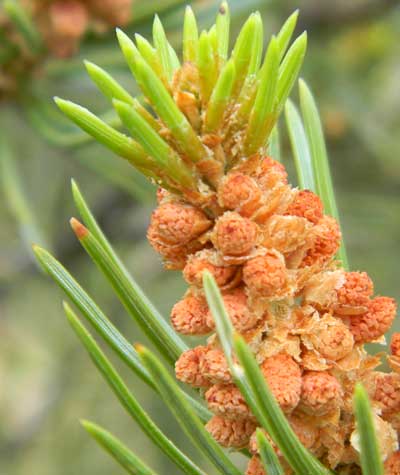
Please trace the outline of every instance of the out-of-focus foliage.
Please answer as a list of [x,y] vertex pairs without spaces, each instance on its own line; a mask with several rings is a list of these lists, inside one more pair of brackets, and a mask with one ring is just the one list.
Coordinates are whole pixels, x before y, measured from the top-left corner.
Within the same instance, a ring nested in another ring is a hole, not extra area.
[[[232,2],[233,26],[238,25],[251,10],[260,9],[266,25],[265,35],[270,36],[293,9],[300,8],[299,29],[309,29],[309,48],[302,74],[312,86],[322,111],[335,187],[351,269],[367,270],[376,283],[377,292],[399,298],[398,244],[400,240],[400,164],[397,156],[400,145],[399,39],[400,8],[390,1],[321,2],[314,0],[282,1],[253,0],[249,2]],[[27,233],[10,202],[10,195],[3,181],[0,206],[0,334],[2,338],[0,349],[0,472],[9,475],[94,473],[101,475],[115,473],[115,466],[86,435],[77,422],[83,415],[111,428],[163,474],[173,469],[161,455],[154,455],[150,443],[140,436],[131,441],[132,424],[113,399],[65,323],[58,293],[51,282],[43,278],[33,262],[27,244],[32,239],[32,232]],[[68,219],[73,210],[69,177],[77,178],[101,223],[136,278],[165,315],[186,288],[179,277],[163,272],[157,258],[143,239],[153,201],[151,189],[139,181],[129,166],[91,143],[69,148],[61,143],[75,134],[51,104],[51,95],[56,94],[87,104],[98,112],[106,112],[106,104],[87,78],[82,61],[85,57],[108,69],[131,90],[134,86],[111,34],[103,40],[87,37],[78,56],[68,61],[52,60],[46,64],[43,76],[33,83],[30,100],[7,101],[0,104],[0,141],[7,140],[12,162],[7,168],[2,155],[1,178],[7,180],[15,171],[34,223],[28,230],[39,229],[39,238],[49,244],[60,259],[82,277],[82,281],[132,342],[138,340],[139,332],[125,316],[105,282],[78,247],[69,230]],[[140,397],[160,425],[173,433],[174,422],[165,413],[163,402],[129,374],[127,379]],[[183,16],[183,7],[175,6],[161,14],[170,42],[177,42]],[[201,0],[191,2],[203,25],[209,24],[219,2]],[[151,24],[145,19],[126,28],[128,34],[138,31],[145,36],[149,34]],[[135,0],[136,6],[147,4],[159,11],[164,4],[180,2]],[[283,161],[295,172],[285,139]],[[176,441],[185,437],[177,430]]]

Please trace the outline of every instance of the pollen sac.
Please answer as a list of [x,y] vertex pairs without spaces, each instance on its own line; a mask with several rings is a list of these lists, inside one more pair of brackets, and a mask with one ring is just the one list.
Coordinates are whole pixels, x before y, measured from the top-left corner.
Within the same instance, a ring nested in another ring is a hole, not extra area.
[[354,336],[354,338],[357,343],[366,342],[371,342],[380,338],[391,326],[396,314],[396,304],[393,298],[386,297],[376,297],[368,303],[367,312],[350,318],[350,329]]
[[220,445],[227,448],[231,447],[238,448],[244,448],[248,443],[251,435],[254,431],[256,427],[254,421],[247,419],[236,419],[238,420],[227,419],[220,416],[213,416],[206,425],[205,428]]
[[339,409],[342,402],[342,390],[339,382],[335,377],[328,373],[324,372],[309,372],[304,375],[302,380],[301,401],[300,406],[301,410],[310,415],[321,416]]
[[206,249],[189,257],[183,271],[183,276],[188,284],[198,287],[202,287],[202,276],[204,271],[207,270],[212,274],[218,286],[223,287],[227,286],[234,281],[234,278],[237,272],[237,267],[233,266],[221,265],[217,265],[212,262],[214,255],[212,251]]
[[307,283],[304,290],[305,301],[313,305],[320,310],[332,311],[336,315],[343,316],[349,316],[361,314],[366,312],[373,290],[373,283],[365,272],[346,272],[340,270],[322,272],[314,275]]
[[378,373],[375,380],[375,391],[373,399],[379,403],[383,414],[387,413],[391,413],[400,411],[400,374],[392,373]]
[[385,461],[384,466],[384,474],[387,475],[400,475],[400,451],[397,451],[394,453]]
[[221,383],[231,383],[232,379],[226,359],[224,354],[222,350],[218,348],[212,349],[210,348],[204,355],[200,363],[200,370],[204,377],[212,383],[214,384]]
[[245,475],[268,475],[264,469],[262,462],[259,456],[258,455],[254,455],[250,460],[248,463],[245,473]]
[[189,295],[174,305],[171,314],[171,324],[177,332],[187,335],[204,335],[210,333],[211,329],[207,323],[208,306],[206,300],[202,297],[198,297],[193,295]]
[[[304,447],[308,449],[315,448],[318,444],[319,429],[316,425],[314,419],[304,414],[293,414],[295,413],[287,415],[287,419],[292,429]],[[250,436],[249,447],[249,451],[253,454],[257,454],[259,453],[256,436],[256,431]],[[279,449],[275,445],[275,444],[267,433],[263,430],[264,433],[278,454],[280,453]]]
[[80,39],[84,34],[88,26],[89,20],[89,12],[84,4],[76,0],[69,0],[67,1],[55,1],[49,6],[48,13],[48,22],[44,29],[44,33],[47,38],[48,47],[55,56],[62,58],[68,57],[75,53],[79,46]]
[[236,211],[241,215],[245,217],[250,217],[257,209],[260,205],[262,194],[254,179],[247,175],[238,172],[234,172],[227,175],[221,182],[218,189],[218,201],[221,207],[230,210]]
[[166,267],[173,269],[180,269],[184,267],[187,259],[187,255],[197,251],[205,246],[196,239],[207,230],[212,224],[212,223],[201,210],[189,205],[178,202],[167,201],[163,203],[153,212],[150,225],[147,234],[148,239],[153,248],[166,260]]
[[207,353],[208,349],[206,346],[198,346],[183,352],[175,364],[175,371],[177,379],[194,387],[207,387],[211,385],[208,378],[201,370],[201,365],[204,358]]
[[[258,318],[257,314],[251,311],[247,303],[247,296],[242,288],[239,288],[223,295],[224,305],[235,329],[242,331],[248,330],[256,325]],[[211,311],[209,311],[206,320],[207,324],[211,329],[215,326],[213,317]]]
[[154,249],[162,256],[163,260],[164,267],[169,270],[179,270],[183,269],[186,263],[188,254],[196,251],[203,246],[197,242],[190,243],[189,245],[175,246],[168,245],[164,245],[160,242],[152,241],[151,244]]
[[255,175],[256,180],[259,184],[264,190],[270,190],[274,188],[278,185],[287,185],[287,173],[284,166],[279,162],[270,157],[266,156],[267,157],[262,157],[256,170]]
[[299,366],[289,355],[283,354],[279,354],[268,358],[262,363],[261,368],[263,374],[271,390],[284,412],[290,412],[296,407],[299,402],[300,398],[302,384],[301,371]]
[[76,53],[79,48],[81,40],[86,32],[91,27],[98,32],[103,32],[110,27],[121,26],[129,22],[132,11],[132,0],[54,0],[50,2],[44,2],[40,0],[32,0],[26,4],[31,7],[30,12],[32,19],[42,35],[48,49],[52,55],[61,58],[66,58]]
[[325,215],[314,228],[314,243],[307,253],[302,263],[302,266],[310,266],[314,264],[324,264],[336,254],[340,246],[341,234],[337,221],[332,217]]
[[214,413],[229,419],[243,418],[247,418],[251,417],[251,412],[240,391],[234,384],[216,384],[208,389],[205,396],[209,409]]
[[352,309],[362,308],[368,306],[369,300],[373,293],[373,283],[366,272],[345,272],[345,280],[342,286],[337,289],[337,298],[338,300],[336,309],[336,313],[345,314],[353,314]]
[[319,429],[315,422],[314,418],[308,418],[302,414],[292,414],[288,416],[288,420],[294,432],[299,439],[303,446],[309,449],[316,449],[319,445]]
[[287,279],[287,274],[283,258],[274,252],[266,252],[266,254],[258,256],[246,262],[243,268],[243,279],[248,289],[250,294],[267,298],[272,297],[280,291],[278,290],[285,288]]
[[400,357],[400,333],[395,333],[392,335],[390,347],[391,353],[393,356]]
[[178,202],[167,202],[162,204],[152,213],[151,222],[148,233],[149,240],[152,245],[159,242],[164,245],[185,245],[203,233],[211,226],[211,222],[201,210],[195,207]]
[[302,217],[314,224],[317,224],[323,216],[323,205],[321,200],[316,194],[311,191],[307,190],[300,190],[296,195],[294,199],[287,209],[285,213],[286,215]]
[[71,39],[76,38],[80,38],[85,31],[88,24],[88,12],[85,6],[80,2],[76,0],[68,0],[66,1],[56,1],[51,4],[49,8],[49,18],[51,26],[54,32],[57,32],[60,38],[66,38]]
[[113,26],[124,25],[128,23],[131,17],[133,0],[87,0],[91,8],[94,15],[107,24]]
[[308,248],[311,243],[311,232],[312,224],[304,218],[295,216],[291,216],[273,215],[267,222],[263,230],[263,245],[268,248],[277,250],[286,256],[302,248]]
[[229,260],[230,257],[235,258],[247,257],[255,247],[258,235],[258,226],[252,221],[235,212],[226,212],[217,220],[214,231],[213,242],[217,250],[219,250],[223,256]]
[[347,326],[340,320],[327,315],[326,317],[322,318],[320,324],[316,326],[313,332],[311,332],[309,338],[314,345],[314,347],[321,355],[329,360],[336,361],[342,359],[352,351],[354,344],[354,339],[353,335]]

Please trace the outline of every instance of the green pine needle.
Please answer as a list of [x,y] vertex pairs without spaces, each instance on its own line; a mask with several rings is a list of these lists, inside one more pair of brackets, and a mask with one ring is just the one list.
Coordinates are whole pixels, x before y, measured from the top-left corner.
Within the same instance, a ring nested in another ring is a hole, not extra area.
[[237,335],[234,338],[234,346],[235,354],[240,362],[244,373],[244,378],[251,391],[253,399],[247,401],[252,409],[256,409],[255,415],[277,445],[287,461],[297,475],[329,475],[330,471],[321,464],[301,443],[294,432],[268,386],[258,364],[244,340],[241,336]]
[[203,104],[207,104],[210,98],[217,76],[217,66],[215,60],[214,52],[211,40],[211,35],[205,31],[203,31],[200,36],[199,41],[199,47],[198,62],[200,85],[201,95]]
[[136,76],[136,60],[140,55],[139,51],[133,42],[121,29],[117,28],[116,31],[117,38],[122,52],[129,67],[133,75]]
[[[122,361],[144,382],[150,387],[156,391],[157,389],[151,377],[147,371],[143,366],[136,351],[131,344],[119,331],[97,305],[94,301],[79,284],[57,260],[46,251],[34,245],[34,252],[38,260],[42,267],[71,300],[90,324]],[[197,414],[203,421],[207,421],[210,417],[210,413],[204,406],[187,394],[182,391],[182,394],[187,400]]]
[[157,132],[158,132],[163,128],[160,124],[150,112],[140,103],[138,99],[135,98],[133,104],[132,104],[135,111],[139,113],[144,120]]
[[285,22],[278,34],[277,37],[280,59],[282,59],[286,51],[289,44],[297,23],[299,12],[297,9]]
[[[328,475],[329,471],[315,458],[308,452],[297,438],[269,388],[253,355],[242,337],[234,334],[233,326],[225,309],[221,294],[213,277],[208,270],[203,272],[203,285],[208,304],[214,319],[218,336],[233,377],[235,382],[258,421],[270,435],[295,472],[299,475]],[[242,365],[240,366],[234,362],[234,354]]]
[[88,421],[82,420],[81,423],[84,428],[98,443],[101,446],[131,475],[156,475],[156,473],[151,469],[115,437],[110,433],[99,426]]
[[40,53],[43,47],[43,44],[41,36],[32,19],[28,14],[26,8],[21,5],[19,1],[15,0],[5,0],[3,5],[4,9],[8,16],[22,36],[26,45],[35,53]]
[[168,127],[175,138],[179,149],[194,162],[196,162],[204,158],[206,152],[196,133],[192,128],[185,116],[180,110],[160,79],[149,65],[144,60],[141,56],[138,50],[127,49],[125,45],[126,39],[122,34],[122,41],[121,45],[123,52],[128,51],[129,57],[132,64],[132,71],[142,91],[149,100],[157,113],[162,120]]
[[260,75],[260,81],[259,86],[250,118],[245,141],[245,152],[248,156],[256,153],[259,148],[265,144],[270,133],[276,121],[276,116],[274,108],[275,102],[276,92],[278,84],[279,60],[278,47],[276,38],[272,37],[267,50],[265,60]]
[[142,57],[153,70],[162,80],[164,84],[168,86],[169,84],[167,77],[164,70],[159,56],[156,49],[152,47],[149,41],[139,34],[135,33],[135,37],[137,48],[140,53]]
[[32,207],[31,200],[27,193],[27,191],[21,176],[18,164],[18,159],[24,157],[19,157],[14,154],[8,143],[5,130],[0,133],[0,181],[6,204],[9,208],[19,226],[19,230],[24,243],[29,251],[32,242],[40,242],[43,246],[47,241],[38,222],[37,218]]
[[367,393],[364,387],[359,383],[355,386],[354,399],[354,407],[357,426],[357,431],[360,443],[360,454],[362,470],[363,475],[384,475],[384,469],[380,450],[376,434],[371,407]]
[[214,61],[217,61],[217,64],[215,64],[215,68],[217,72],[218,70],[218,66],[217,68],[218,62],[217,39],[217,35],[216,26],[214,23],[209,30],[208,33],[210,43],[211,47],[213,53]]
[[154,343],[166,360],[173,364],[183,351],[187,349],[186,345],[167,323],[155,308],[137,284],[126,271],[122,266],[109,255],[89,230],[76,220],[72,218],[71,225],[76,235],[80,242],[97,266],[103,273],[114,289],[119,298],[125,307],[128,313],[138,324],[151,341]]
[[76,181],[72,179],[71,182],[71,189],[75,205],[85,225],[90,231],[105,251],[110,257],[119,267],[124,268],[123,264],[116,254],[110,243],[102,231],[94,216],[79,187]]
[[311,152],[318,193],[324,203],[325,211],[338,219],[338,212],[336,204],[331,176],[322,126],[316,104],[311,92],[306,83],[300,79],[299,84],[300,105],[306,132]]
[[229,366],[232,368],[234,366],[233,361],[233,340],[234,330],[222,298],[218,287],[212,275],[209,271],[203,271],[203,286],[208,305],[215,322],[217,333],[223,350]]
[[203,471],[194,464],[189,457],[182,453],[162,431],[157,426],[147,414],[140,404],[128,389],[124,382],[91,335],[82,324],[76,315],[68,305],[64,303],[64,309],[68,320],[72,328],[89,354],[93,362],[104,378],[122,405],[143,431],[155,445],[159,447],[172,461],[188,475],[205,475]]
[[225,1],[220,5],[218,14],[216,20],[216,29],[217,51],[218,62],[219,70],[221,70],[225,63],[227,59],[228,55],[229,42],[230,20],[230,13],[228,3]]
[[89,61],[85,60],[84,62],[87,71],[90,77],[97,86],[102,93],[110,100],[114,99],[114,98],[125,102],[129,104],[133,105],[134,99],[112,76],[103,69],[95,64]]
[[140,103],[137,99],[133,97],[108,73],[104,69],[89,61],[85,60],[84,63],[86,67],[88,74],[99,89],[109,100],[117,99],[133,106],[136,111],[157,131],[159,131],[161,127],[156,120]]
[[139,168],[146,168],[151,167],[152,163],[148,158],[142,147],[136,142],[107,124],[85,108],[72,102],[56,97],[54,100],[61,111],[79,127],[115,153]]
[[209,133],[213,132],[217,132],[222,125],[224,114],[229,103],[230,102],[232,90],[235,78],[235,66],[233,60],[230,60],[225,66],[222,71],[215,86],[208,104],[205,119],[205,131]]
[[211,461],[221,474],[226,475],[240,475],[240,471],[223,451],[221,447],[207,431],[202,423],[185,399],[181,395],[178,385],[162,365],[152,352],[142,346],[137,345],[137,350],[144,364],[156,382],[159,391],[162,396],[165,403],[173,414],[182,428],[198,449]]
[[233,346],[234,330],[232,323],[227,312],[219,289],[213,277],[209,271],[203,271],[203,286],[208,305],[214,320],[218,337],[231,373],[235,383],[238,387],[256,416],[261,416],[258,412],[253,396],[247,382],[243,380],[243,373],[238,365],[234,362],[234,350]]
[[183,57],[184,61],[192,62],[193,64],[197,64],[198,58],[199,41],[199,37],[197,23],[196,18],[191,7],[187,6],[185,10],[184,22],[183,27]]
[[148,155],[154,158],[156,164],[153,169],[159,168],[161,171],[161,176],[164,176],[177,184],[176,189],[180,185],[186,189],[196,190],[196,183],[193,176],[193,173],[174,150],[170,147],[141,115],[134,109],[124,102],[114,99],[113,104],[122,122],[127,128],[132,136],[139,142]]
[[[131,285],[135,287],[138,298],[139,306],[144,309],[148,306],[148,299],[143,293],[138,285],[135,281],[129,274],[124,265],[117,255],[106,237],[99,226],[76,182],[72,179],[72,191],[75,205],[84,223],[110,258],[115,264],[131,281]],[[184,393],[185,397],[188,399],[198,415],[203,421],[209,419],[210,415],[209,411],[201,404]]]
[[305,56],[307,45],[307,33],[303,32],[293,43],[282,62],[279,71],[279,77],[276,97],[277,103],[276,111],[279,115],[283,108],[290,93],[296,81]]
[[169,42],[168,44],[168,48],[170,56],[170,60],[172,65],[173,71],[174,72],[180,68],[181,66],[180,61],[177,54],[175,50]]
[[263,29],[263,22],[260,14],[257,12],[254,18],[254,26],[252,42],[252,49],[251,56],[249,64],[247,71],[247,75],[246,79],[252,79],[252,77],[258,73],[261,64],[263,52],[263,42],[264,38]]
[[281,161],[281,155],[280,136],[278,124],[276,124],[274,128],[272,130],[269,139],[268,150],[270,155],[273,159],[277,161]]
[[[318,110],[313,96],[305,81],[299,80],[299,90],[301,110],[306,133],[310,149],[317,192],[321,198],[326,212],[337,219],[340,224],[339,216],[329,164],[322,126]],[[347,256],[344,244],[342,238],[342,244],[338,254],[345,270],[349,268]]]
[[256,428],[256,438],[260,456],[265,470],[266,474],[271,475],[284,475],[284,471],[281,465],[274,449],[266,436],[260,428]]
[[155,387],[147,371],[143,366],[136,352],[128,341],[123,336],[111,322],[94,301],[72,276],[52,255],[45,250],[37,246],[33,246],[33,250],[38,261],[44,270],[56,283],[65,293],[77,307],[85,318],[102,337],[104,340],[138,377],[151,387]]
[[317,193],[311,156],[309,148],[308,142],[302,121],[299,112],[290,99],[286,102],[285,111],[285,118],[288,131],[297,174],[299,187],[302,189],[306,189]]
[[233,91],[235,95],[239,94],[248,72],[249,66],[252,61],[254,62],[254,51],[258,52],[259,48],[258,44],[259,36],[257,33],[258,26],[259,28],[260,15],[253,12],[243,26],[237,38],[232,54],[232,58],[235,63],[236,73],[236,77]]
[[169,82],[171,82],[173,75],[174,71],[174,67],[172,61],[170,53],[169,46],[163,26],[158,16],[159,15],[155,15],[153,26],[153,41],[161,62],[165,74]]

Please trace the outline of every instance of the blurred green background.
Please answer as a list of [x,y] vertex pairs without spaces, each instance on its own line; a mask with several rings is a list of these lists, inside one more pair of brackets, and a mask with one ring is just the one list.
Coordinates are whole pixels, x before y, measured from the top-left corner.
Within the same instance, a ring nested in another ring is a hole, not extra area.
[[[185,285],[178,272],[164,272],[160,262],[145,240],[145,232],[154,203],[154,190],[148,186],[124,163],[99,146],[77,140],[76,131],[62,120],[50,103],[53,94],[86,104],[97,112],[107,111],[107,104],[87,78],[81,59],[85,57],[105,67],[134,92],[135,87],[112,34],[100,39],[89,36],[82,45],[79,55],[69,61],[51,60],[44,65],[41,76],[28,86],[29,98],[0,102],[0,136],[3,157],[0,219],[0,474],[27,475],[118,474],[118,468],[81,429],[78,420],[83,417],[96,421],[116,434],[162,474],[173,470],[168,461],[155,450],[120,407],[68,327],[61,308],[62,293],[35,266],[29,245],[33,240],[50,249],[73,273],[128,338],[132,342],[145,340],[119,304],[112,291],[77,244],[67,222],[74,212],[70,190],[70,177],[77,180],[106,232],[137,280],[167,318],[172,305],[184,293]],[[253,9],[259,9],[264,18],[266,39],[275,32],[293,9],[300,8],[298,32],[308,29],[309,47],[302,75],[312,87],[319,104],[325,128],[334,181],[351,268],[355,270],[367,270],[373,279],[377,293],[399,298],[400,188],[400,88],[400,5],[395,1],[376,0],[338,1],[302,0],[296,1],[232,0],[233,32]],[[194,453],[157,396],[121,367],[130,386],[161,427],[166,429],[174,440]],[[145,3],[158,10],[173,44],[179,44],[184,2],[134,0],[133,13]],[[203,27],[211,25],[219,2],[200,0],[191,3]],[[148,15],[124,29],[149,35],[151,26]],[[294,171],[282,122],[283,160],[295,182]],[[15,206],[21,195],[26,201],[27,208]]]

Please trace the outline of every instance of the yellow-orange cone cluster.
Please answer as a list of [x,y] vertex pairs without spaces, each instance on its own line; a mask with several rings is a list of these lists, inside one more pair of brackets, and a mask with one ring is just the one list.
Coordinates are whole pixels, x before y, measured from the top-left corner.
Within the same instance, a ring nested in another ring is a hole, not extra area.
[[120,25],[126,25],[131,18],[132,0],[35,0],[27,6],[32,10],[32,14],[35,21],[45,40],[46,45],[53,55],[60,57],[66,57],[70,56],[76,52],[83,36],[89,28],[95,29],[101,31]]
[[3,61],[0,73],[0,98],[16,95],[21,81],[26,81],[26,77],[29,73],[36,72],[42,63],[44,58],[50,55],[59,58],[69,58],[79,50],[80,44],[84,36],[89,30],[102,33],[116,26],[122,26],[128,24],[131,19],[133,0],[20,0],[21,7],[26,10],[27,16],[31,18],[34,28],[38,33],[42,47],[33,49],[33,45],[26,41],[8,17],[0,12],[0,29],[5,39],[4,44],[11,50],[7,61]]
[[257,423],[239,390],[233,383],[202,288],[202,274],[205,269],[212,273],[221,290],[227,311],[236,330],[242,334],[250,346],[273,393],[302,443],[330,468],[349,469],[360,464],[352,403],[354,384],[359,381],[365,383],[372,401],[380,440],[386,461],[386,473],[399,474],[398,436],[397,431],[400,427],[400,335],[394,335],[388,359],[393,371],[385,374],[375,369],[381,364],[380,356],[369,356],[364,349],[364,343],[382,340],[384,333],[390,328],[396,313],[396,303],[388,297],[374,296],[372,281],[365,272],[346,272],[335,258],[340,245],[341,234],[336,219],[324,214],[321,200],[311,191],[299,190],[288,185],[285,170],[281,164],[267,156],[257,156],[250,159],[251,167],[239,164],[221,179],[216,191],[216,205],[201,208],[166,192],[159,193],[159,206],[153,214],[148,234],[151,245],[162,255],[167,268],[181,269],[190,288],[171,311],[171,322],[176,331],[185,335],[208,336],[206,343],[182,354],[176,364],[176,374],[178,379],[197,388],[202,388],[208,407],[215,415],[205,427],[223,447],[241,448],[246,447],[254,454],[248,466],[247,475],[264,474],[253,436]]
[[[149,242],[162,257],[167,268],[181,271],[190,288],[171,311],[171,323],[177,332],[187,336],[204,337],[202,344],[183,353],[176,363],[177,379],[201,390],[213,416],[206,427],[222,446],[236,448],[247,447],[253,455],[248,467],[248,475],[263,472],[253,435],[257,422],[231,375],[215,330],[215,324],[202,288],[202,276],[205,269],[214,276],[233,326],[249,345],[271,390],[301,442],[327,466],[352,473],[359,465],[359,438],[356,430],[352,402],[355,383],[362,382],[370,395],[382,455],[387,465],[387,474],[396,473],[400,404],[400,338],[394,337],[388,358],[392,373],[377,371],[382,355],[369,356],[364,347],[365,343],[380,342],[395,318],[396,304],[391,298],[374,295],[372,281],[365,272],[347,272],[336,258],[341,242],[339,223],[325,211],[321,199],[310,190],[300,190],[289,185],[284,165],[268,155],[276,123],[298,74],[305,54],[307,36],[303,32],[288,49],[298,13],[293,14],[269,44],[263,62],[263,28],[260,13],[251,14],[229,53],[229,7],[223,1],[214,27],[199,34],[192,9],[185,9],[182,64],[167,39],[157,17],[153,26],[154,49],[138,35],[135,43],[119,30],[118,39],[122,50],[153,115],[120,87],[115,94],[113,105],[132,138],[113,130],[119,144],[111,140],[109,127],[80,106],[58,99],[57,104],[76,124],[128,160],[160,187],[157,209],[153,212],[148,232]],[[115,91],[115,84],[98,70],[96,82]]]

